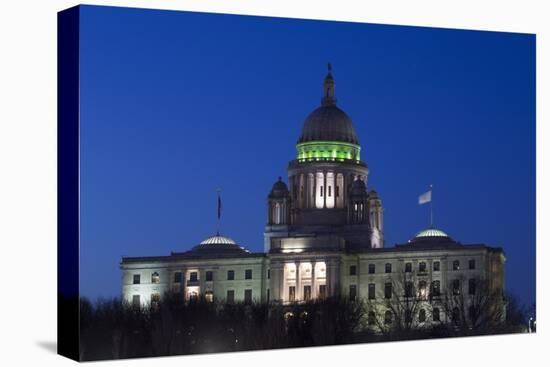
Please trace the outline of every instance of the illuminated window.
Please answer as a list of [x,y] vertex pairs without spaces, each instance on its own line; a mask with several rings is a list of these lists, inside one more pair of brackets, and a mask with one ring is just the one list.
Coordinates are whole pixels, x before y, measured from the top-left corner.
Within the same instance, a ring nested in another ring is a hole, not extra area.
[[373,325],[374,325],[376,321],[376,317],[374,312],[372,311],[371,310],[368,314],[368,324],[372,326]]
[[386,324],[388,325],[392,323],[392,314],[389,310],[385,312],[384,320],[384,324]]
[[160,294],[158,293],[154,293],[152,294],[151,295],[151,306],[155,308],[158,307],[158,306],[160,302]]
[[212,291],[206,291],[205,294],[205,300],[208,302],[213,302],[214,298],[213,293]]
[[438,280],[432,282],[432,296],[437,297],[441,296],[440,295],[440,281]]
[[470,259],[469,262],[469,269],[471,270],[475,269],[475,259]]
[[140,274],[134,274],[133,277],[133,284],[140,284]]
[[141,305],[140,299],[140,295],[133,295],[132,298],[132,306],[136,308],[139,308]]
[[474,279],[469,279],[468,286],[468,291],[469,295],[475,295],[476,293],[476,280]]
[[206,271],[206,274],[205,275],[206,281],[213,281],[213,271]]
[[419,312],[418,321],[421,322],[421,323],[426,321],[426,311],[423,309],[422,308]]
[[368,273],[370,274],[374,274],[375,272],[375,264],[369,264],[368,267]]
[[352,276],[356,275],[356,271],[357,269],[355,265],[351,265],[353,266],[350,266],[350,270],[349,274]]
[[304,301],[306,301],[306,302],[311,300],[311,286],[309,285],[305,285],[303,289],[304,295]]
[[386,283],[385,282],[384,295],[385,299],[391,299],[392,297],[392,283],[390,282]]
[[320,299],[324,299],[326,296],[326,285],[320,285],[319,288],[319,297]]
[[174,283],[181,283],[183,278],[182,277],[182,272],[175,272],[174,275]]
[[385,266],[385,273],[392,273],[392,264],[390,263],[386,263]]
[[425,300],[427,297],[427,286],[426,281],[423,280],[418,283],[418,295],[420,299]]
[[246,271],[245,269],[245,279],[252,279],[252,271],[251,269],[247,269]]
[[227,273],[227,280],[234,280],[234,272],[233,270],[229,270]]
[[460,295],[460,280],[458,279],[454,279],[452,283],[452,289],[453,295]]
[[157,284],[160,283],[160,278],[158,273],[157,272],[153,272],[151,277],[151,281],[153,284]]
[[191,272],[190,275],[190,279],[188,279],[192,282],[196,282],[198,279],[198,272]]
[[440,320],[440,312],[439,308],[434,308],[432,312],[432,317],[434,322],[435,321],[439,322]]
[[454,260],[452,266],[454,271],[460,270],[460,264],[459,260]]
[[226,302],[231,304],[234,303],[234,294],[235,296],[234,290],[227,290],[226,301]]
[[405,263],[405,272],[412,272],[412,263]]
[[350,285],[349,290],[349,297],[351,301],[355,301],[357,296],[357,286],[355,285]]
[[434,273],[436,271],[440,271],[440,262],[438,261],[434,261],[433,264],[433,269]]
[[289,300],[290,302],[294,302],[296,298],[295,295],[295,286],[290,286],[289,289]]
[[374,283],[370,283],[369,285],[368,283],[368,299],[370,300],[374,300],[375,298],[375,285]]
[[419,265],[419,272],[426,272],[426,263],[424,262],[420,262]]

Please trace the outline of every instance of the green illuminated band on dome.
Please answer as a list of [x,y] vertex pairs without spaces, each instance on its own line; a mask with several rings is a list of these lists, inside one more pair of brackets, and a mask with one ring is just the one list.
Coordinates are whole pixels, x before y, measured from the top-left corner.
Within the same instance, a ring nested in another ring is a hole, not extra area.
[[312,161],[322,161],[326,160],[331,161],[345,161],[347,160],[360,161],[360,146],[355,144],[336,141],[315,141],[311,142],[307,142],[296,144],[297,154],[297,160],[301,162]]

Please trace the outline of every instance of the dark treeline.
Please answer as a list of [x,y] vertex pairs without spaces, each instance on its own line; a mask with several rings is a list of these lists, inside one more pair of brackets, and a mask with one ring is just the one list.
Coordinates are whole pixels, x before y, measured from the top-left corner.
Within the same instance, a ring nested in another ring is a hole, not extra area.
[[211,302],[201,298],[188,302],[183,301],[181,295],[167,293],[162,301],[152,307],[136,308],[117,299],[101,300],[93,304],[84,298],[80,302],[80,360],[111,359],[236,351],[330,345],[396,340],[519,332],[524,331],[524,312],[516,303],[508,313],[507,321],[499,327],[488,330],[465,330],[447,325],[411,329],[398,328],[375,332],[366,323],[367,305],[362,302],[336,298],[286,306],[255,303],[249,304],[238,303],[230,304]]

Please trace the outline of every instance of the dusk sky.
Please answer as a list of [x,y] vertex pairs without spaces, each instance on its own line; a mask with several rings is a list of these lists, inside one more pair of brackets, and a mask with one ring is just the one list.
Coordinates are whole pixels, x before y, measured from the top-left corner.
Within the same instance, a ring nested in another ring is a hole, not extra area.
[[506,285],[528,305],[535,301],[535,35],[334,22],[85,6],[81,8],[81,168],[81,294],[90,298],[121,296],[121,274],[118,266],[122,256],[156,256],[189,249],[216,232],[216,189],[221,187],[223,204],[221,232],[254,252],[263,251],[263,232],[267,214],[266,198],[278,175],[286,179],[287,162],[296,156],[295,146],[305,117],[319,105],[327,62],[332,62],[338,105],[352,118],[362,148],[361,157],[369,166],[369,189],[376,189],[383,200],[386,248],[405,242],[429,224],[429,207],[417,205],[418,196],[433,184],[434,225],[462,243],[483,243],[504,248],[506,259]]

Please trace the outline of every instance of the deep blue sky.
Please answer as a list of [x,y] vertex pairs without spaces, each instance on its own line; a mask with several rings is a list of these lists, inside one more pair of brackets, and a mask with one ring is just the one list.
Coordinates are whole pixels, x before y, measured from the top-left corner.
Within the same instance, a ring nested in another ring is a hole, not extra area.
[[428,208],[417,206],[417,197],[433,182],[435,224],[463,243],[483,243],[504,248],[507,258],[506,287],[529,304],[535,300],[535,35],[425,28],[84,6],[81,15],[81,292],[89,298],[120,295],[120,256],[162,255],[189,249],[216,231],[216,188],[222,188],[223,208],[222,232],[253,251],[262,251],[267,195],[278,175],[286,178],[287,162],[295,157],[295,144],[306,115],[319,105],[327,61],[333,64],[338,104],[352,117],[362,146],[362,157],[370,166],[369,187],[378,190],[384,204],[386,247],[405,242],[428,224]]

